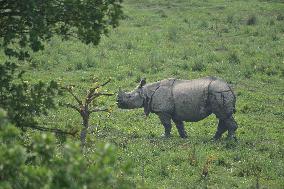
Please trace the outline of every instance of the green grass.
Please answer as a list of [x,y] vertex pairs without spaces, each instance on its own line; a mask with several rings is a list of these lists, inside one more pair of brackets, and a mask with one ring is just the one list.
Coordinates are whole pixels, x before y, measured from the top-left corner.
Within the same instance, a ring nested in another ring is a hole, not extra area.
[[[56,37],[46,44],[46,50],[32,55],[34,65],[26,67],[28,80],[32,82],[39,80],[48,81],[53,79],[64,84],[74,84],[82,88],[81,93],[91,85],[91,78],[96,77],[103,81],[110,77],[114,79],[106,88],[116,93],[119,87],[130,91],[136,86],[141,77],[146,77],[149,82],[171,77],[189,79],[212,75],[220,77],[231,83],[237,95],[237,111],[235,117],[239,125],[238,133],[239,144],[230,143],[224,139],[215,143],[209,141],[216,129],[217,121],[213,116],[196,123],[185,123],[189,138],[185,140],[179,138],[176,129],[173,130],[173,137],[167,140],[160,138],[163,128],[157,117],[153,114],[145,120],[142,109],[129,111],[121,110],[114,106],[114,111],[109,118],[104,114],[93,114],[92,124],[98,126],[95,134],[89,134],[89,147],[93,149],[97,141],[109,141],[117,146],[118,150],[119,163],[132,161],[134,172],[132,179],[144,188],[255,188],[257,176],[261,188],[284,188],[284,44],[284,5],[282,0],[252,0],[248,1],[202,0],[172,0],[125,0],[124,5],[125,16],[119,27],[113,30],[108,37],[104,37],[98,47],[84,45],[76,41],[63,42]],[[81,128],[80,116],[71,110],[60,108],[51,112],[48,116],[40,118],[41,124],[51,127],[69,128]],[[202,177],[202,172],[208,158],[212,159],[207,177]],[[115,97],[101,99],[102,103],[114,105]],[[71,97],[65,95],[64,101],[72,101]]]

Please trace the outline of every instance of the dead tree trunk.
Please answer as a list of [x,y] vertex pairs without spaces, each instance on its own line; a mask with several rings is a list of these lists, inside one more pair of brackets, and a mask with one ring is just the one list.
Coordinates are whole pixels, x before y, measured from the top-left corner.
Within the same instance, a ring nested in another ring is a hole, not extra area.
[[81,145],[84,146],[85,146],[86,140],[86,136],[88,131],[89,125],[89,114],[88,110],[85,110],[81,112],[81,115],[83,119],[82,126],[83,124],[83,127],[81,131],[80,137],[81,141]]

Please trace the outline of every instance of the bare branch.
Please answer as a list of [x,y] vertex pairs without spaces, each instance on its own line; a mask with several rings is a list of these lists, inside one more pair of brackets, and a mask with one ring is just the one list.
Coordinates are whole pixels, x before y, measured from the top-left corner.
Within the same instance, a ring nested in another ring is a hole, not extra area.
[[92,100],[91,99],[93,95],[93,94],[98,87],[99,89],[99,86],[96,87],[91,89],[90,89],[89,93],[88,93],[85,101],[85,105],[89,104]]
[[73,105],[69,103],[63,103],[62,105],[66,106],[66,107],[74,109],[80,113],[81,113],[81,112],[80,108],[75,105]]
[[105,86],[107,84],[112,80],[110,79],[109,78],[106,82],[101,85],[101,87]]
[[100,96],[113,96],[115,94],[113,93],[96,93]]
[[93,88],[91,88],[86,98],[86,103],[85,104],[91,103],[90,102],[95,98],[97,97],[92,98],[94,97],[92,96],[96,95],[94,94],[96,90],[97,89],[104,86],[110,82],[111,80],[112,79],[108,79],[106,82]]
[[40,126],[32,125],[28,125],[30,126],[24,126],[32,129],[48,132],[51,132],[59,134],[66,134],[70,135],[75,136],[75,134],[79,131],[68,132],[70,131],[64,131],[60,129],[56,128],[48,128]]
[[64,89],[68,91],[74,98],[81,107],[83,105],[81,100],[74,94],[71,88],[67,87],[61,87]]
[[98,93],[94,94],[89,100],[89,104],[91,102],[96,98],[100,96],[111,96],[115,94],[112,93]]
[[95,108],[89,112],[91,113],[96,112],[101,112],[99,111],[104,112],[109,112],[109,109],[107,108]]
[[112,80],[110,79],[109,79],[104,83],[99,85],[93,88],[91,88],[89,93],[88,96],[89,98],[95,91],[95,90],[106,85],[107,84]]

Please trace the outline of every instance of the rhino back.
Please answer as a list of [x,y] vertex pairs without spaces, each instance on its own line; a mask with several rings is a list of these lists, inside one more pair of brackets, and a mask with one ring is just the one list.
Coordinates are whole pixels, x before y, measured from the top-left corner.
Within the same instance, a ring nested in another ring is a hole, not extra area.
[[156,90],[154,96],[153,94],[152,107],[153,112],[161,112],[165,113],[172,114],[174,110],[174,104],[172,90],[173,84],[175,81],[176,80],[172,78],[168,78],[170,79],[167,79],[160,81],[159,86],[160,87]]
[[212,83],[212,78],[200,78],[202,79],[188,80],[178,80],[176,81],[174,86],[173,87],[173,96],[175,112],[175,118],[179,120],[188,121],[198,121],[206,117],[211,113],[207,106],[206,105],[208,97],[208,87],[210,83],[211,81]]

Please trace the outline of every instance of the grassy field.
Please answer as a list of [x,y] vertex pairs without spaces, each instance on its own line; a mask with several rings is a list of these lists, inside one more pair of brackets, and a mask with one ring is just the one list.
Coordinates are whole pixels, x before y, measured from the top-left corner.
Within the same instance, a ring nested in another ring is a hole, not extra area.
[[[63,42],[56,37],[47,43],[44,51],[32,55],[34,64],[26,67],[27,72],[26,77],[29,81],[49,81],[53,79],[62,83],[62,85],[73,84],[81,89],[77,93],[85,94],[85,89],[92,85],[92,78],[97,77],[102,82],[111,77],[113,81],[105,88],[116,93],[119,87],[126,90],[132,90],[138,83],[141,77],[146,77],[149,83],[171,77],[189,79],[212,75],[223,78],[231,84],[237,96],[237,111],[235,118],[239,125],[237,133],[239,140],[237,144],[226,141],[224,137],[220,142],[210,142],[211,138],[216,131],[217,119],[213,116],[196,123],[186,123],[186,129],[189,135],[189,139],[180,139],[175,128],[171,139],[164,139],[159,136],[164,132],[157,116],[152,114],[146,120],[141,109],[127,111],[118,109],[115,105],[115,97],[103,97],[97,104],[113,106],[113,111],[110,117],[106,114],[94,114],[92,118],[93,132],[89,134],[88,143],[90,150],[100,141],[110,142],[118,148],[118,163],[132,161],[133,175],[130,179],[135,181],[143,188],[257,188],[284,188],[284,39],[284,4],[282,0],[238,0],[234,1],[216,0],[124,0],[124,17],[119,27],[103,38],[99,46],[95,47],[85,45],[76,41]],[[45,117],[40,117],[40,124],[52,127],[80,129],[81,120],[77,113],[65,108],[58,108]],[[72,101],[71,96],[65,95],[60,101]]]

